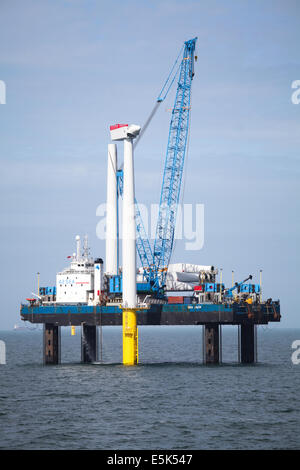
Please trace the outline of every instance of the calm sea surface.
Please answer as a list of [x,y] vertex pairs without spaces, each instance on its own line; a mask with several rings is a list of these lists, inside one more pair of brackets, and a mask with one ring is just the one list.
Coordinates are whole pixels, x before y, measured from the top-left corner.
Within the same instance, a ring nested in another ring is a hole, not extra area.
[[300,330],[286,330],[273,327],[258,327],[258,364],[246,366],[237,364],[237,328],[223,327],[223,364],[219,366],[203,366],[202,361],[202,327],[167,327],[139,327],[140,365],[128,368],[121,366],[121,327],[103,327],[103,364],[84,365],[80,363],[80,329],[73,338],[69,328],[62,329],[62,365],[43,367],[42,360],[42,331],[0,332],[0,339],[6,342],[7,365],[0,365],[0,449],[300,449],[300,365],[293,365],[291,360],[293,340],[300,339]]

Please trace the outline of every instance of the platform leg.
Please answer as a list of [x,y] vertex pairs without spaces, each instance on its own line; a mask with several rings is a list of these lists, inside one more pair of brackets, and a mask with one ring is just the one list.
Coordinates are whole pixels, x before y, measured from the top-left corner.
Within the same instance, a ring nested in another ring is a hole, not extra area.
[[127,308],[123,310],[122,318],[123,328],[123,365],[130,366],[138,364],[138,335],[137,324],[136,309],[131,309]]
[[241,363],[241,325],[238,325],[238,363]]
[[219,324],[206,324],[204,333],[205,349],[205,363],[210,364],[219,364],[220,355],[219,340],[220,342],[219,328]]
[[61,341],[60,332],[60,327],[54,324],[48,323],[44,323],[44,364],[48,365],[53,364],[60,364]]
[[255,324],[242,324],[240,327],[240,353],[241,363],[254,363],[256,360],[255,356],[256,356],[255,352],[256,348],[255,333]]
[[219,328],[219,362],[221,365],[222,361],[222,326],[220,323]]
[[97,325],[88,325],[83,322],[81,330],[81,363],[90,363],[98,361],[98,346],[97,329]]

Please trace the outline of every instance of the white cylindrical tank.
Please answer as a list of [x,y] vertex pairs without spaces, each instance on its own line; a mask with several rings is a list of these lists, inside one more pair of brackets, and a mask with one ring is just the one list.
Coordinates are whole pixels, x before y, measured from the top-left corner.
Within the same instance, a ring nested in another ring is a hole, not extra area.
[[123,271],[122,275],[123,283],[123,307],[132,308],[136,308],[137,304],[136,293],[136,235],[135,212],[135,198],[134,175],[133,146],[133,141],[130,137],[124,140],[124,145],[123,194],[123,226],[122,249],[122,261]]
[[112,275],[118,275],[118,247],[117,226],[118,222],[117,217],[117,149],[116,144],[108,144],[107,185],[107,201],[106,224],[106,273]]
[[191,283],[195,283],[199,282],[199,275],[200,274],[196,273],[177,272],[176,271],[177,280],[178,282]]
[[97,258],[94,262],[94,301],[99,302],[101,294],[103,290],[103,261],[101,258]]

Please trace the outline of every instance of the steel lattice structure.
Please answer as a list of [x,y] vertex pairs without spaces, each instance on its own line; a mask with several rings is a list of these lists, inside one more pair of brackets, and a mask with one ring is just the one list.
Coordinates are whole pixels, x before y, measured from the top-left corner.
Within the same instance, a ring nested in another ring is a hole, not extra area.
[[191,94],[191,86],[194,74],[194,57],[195,45],[197,38],[185,42],[183,57],[181,62],[177,90],[170,124],[162,187],[160,200],[159,211],[153,255],[153,263],[156,268],[158,273],[160,286],[163,286],[173,247],[177,208],[179,200],[187,143],[189,125]]

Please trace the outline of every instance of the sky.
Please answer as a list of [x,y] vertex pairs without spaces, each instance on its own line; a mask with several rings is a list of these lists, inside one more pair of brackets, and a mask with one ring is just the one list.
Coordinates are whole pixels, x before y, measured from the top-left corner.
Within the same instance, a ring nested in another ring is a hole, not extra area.
[[[192,95],[190,139],[181,197],[186,204],[204,204],[204,244],[201,250],[185,250],[185,240],[176,241],[171,261],[210,265],[223,269],[223,280],[231,285],[231,271],[235,271],[236,281],[253,274],[255,283],[259,281],[259,269],[263,270],[263,296],[281,300],[282,321],[280,327],[300,328],[300,313],[298,305],[299,259],[300,106],[292,103],[292,81],[300,80],[299,29],[300,4],[298,0],[212,0],[208,1],[134,0],[110,2],[99,0],[0,0],[0,79],[6,84],[6,104],[0,104],[1,214],[1,292],[0,329],[11,329],[16,322],[20,323],[19,304],[37,290],[37,271],[42,285],[55,285],[55,274],[68,264],[67,257],[75,251],[75,235],[88,233],[93,257],[104,257],[106,244],[95,235],[99,218],[96,214],[97,207],[106,200],[106,168],[109,125],[119,122],[144,124],[184,41],[197,36],[197,57]],[[139,202],[148,205],[159,201],[169,124],[174,97],[173,91],[163,103],[136,150],[135,159],[136,195]]]

